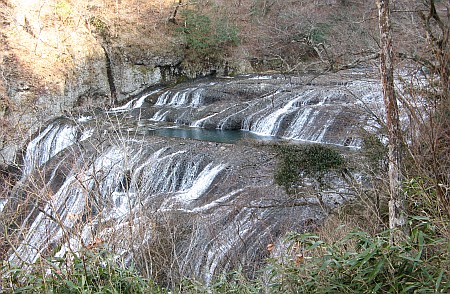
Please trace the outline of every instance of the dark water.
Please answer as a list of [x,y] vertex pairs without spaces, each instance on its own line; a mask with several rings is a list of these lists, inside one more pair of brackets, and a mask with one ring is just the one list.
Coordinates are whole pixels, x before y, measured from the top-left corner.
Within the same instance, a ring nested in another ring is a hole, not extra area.
[[173,127],[171,128],[162,128],[150,131],[149,134],[167,137],[178,138],[185,138],[206,141],[222,143],[235,143],[240,140],[246,139],[250,139],[262,141],[276,141],[281,139],[276,137],[270,136],[262,136],[255,134],[251,132],[238,130],[214,130],[190,127]]

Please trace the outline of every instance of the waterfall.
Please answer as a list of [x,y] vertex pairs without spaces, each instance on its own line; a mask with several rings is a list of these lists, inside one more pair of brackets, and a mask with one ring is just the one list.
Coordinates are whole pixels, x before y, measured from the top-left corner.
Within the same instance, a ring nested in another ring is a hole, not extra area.
[[305,108],[298,112],[297,111],[297,115],[289,127],[286,132],[286,137],[290,139],[300,139],[299,134],[298,134],[300,130],[304,130],[308,122],[313,121],[310,117],[314,109],[310,108]]
[[[232,118],[242,114],[247,111],[253,107],[254,107],[254,102],[253,104],[249,104],[242,108],[242,106],[238,104],[236,104],[224,110],[224,112],[234,108],[238,109],[236,110],[238,111],[234,111],[220,120],[217,126],[217,129],[219,129],[223,130],[227,128],[228,123]],[[249,126],[245,127],[242,127],[243,123],[241,123],[241,129],[245,130],[249,130]]]
[[[164,137],[151,130],[178,122],[184,126],[175,130],[214,133],[214,137],[224,135],[228,131],[204,130],[199,128],[231,129],[240,135],[238,129],[271,136],[329,144],[357,144],[359,127],[371,130],[376,127],[376,122],[353,110],[353,105],[371,107],[378,104],[380,96],[371,88],[365,93],[364,83],[348,84],[349,90],[361,96],[361,101],[355,101],[342,85],[312,85],[274,75],[273,80],[268,77],[239,77],[220,84],[195,82],[179,85],[174,89],[144,93],[124,105],[102,113],[81,117],[77,120],[56,119],[28,144],[24,158],[23,178],[15,189],[8,205],[0,199],[0,210],[7,210],[19,203],[28,209],[17,223],[23,223],[16,237],[20,242],[10,254],[8,260],[19,265],[34,262],[40,257],[63,256],[68,252],[75,252],[100,239],[105,241],[105,247],[121,255],[127,261],[139,261],[149,253],[161,234],[184,234],[167,246],[176,254],[176,260],[169,260],[185,276],[209,281],[218,273],[242,267],[248,269],[258,266],[268,254],[265,245],[278,241],[288,230],[307,231],[324,218],[329,210],[351,197],[347,184],[332,172],[326,178],[330,190],[320,192],[322,202],[311,192],[312,186],[306,187],[302,199],[294,199],[273,181],[276,168],[273,149],[248,142],[233,144]],[[158,221],[170,219],[168,230],[158,231]],[[38,179],[28,176],[39,167],[45,176]],[[158,95],[155,105],[150,105],[149,95]],[[109,112],[114,112],[113,119],[105,119]],[[303,183],[310,183],[312,179],[304,179]],[[197,129],[188,129],[188,125]]]
[[166,116],[168,115],[169,111],[170,110],[166,110],[162,109],[160,110],[158,110],[153,116],[150,120],[155,121],[164,121]]
[[[329,144],[347,145],[359,143],[357,125],[365,125],[366,117],[358,114],[354,124],[351,120],[336,119],[331,116],[355,116],[352,109],[359,108],[373,109],[380,99],[378,83],[373,81],[335,82],[311,84],[295,84],[295,80],[275,76],[249,76],[245,78],[231,79],[219,86],[215,83],[189,83],[185,86],[180,85],[175,89],[170,89],[160,94],[147,119],[152,121],[173,123],[190,127],[227,130],[238,130],[249,131],[262,136],[275,136],[282,139],[306,141]],[[341,134],[346,137],[340,139]]]
[[0,199],[0,213],[1,213],[8,202],[8,200],[6,199]]
[[246,234],[248,233],[252,226],[250,219],[252,213],[248,213],[248,209],[244,209],[235,219],[228,230],[224,231],[219,235],[222,239],[227,241],[217,246],[211,246],[211,247],[207,254],[206,268],[208,271],[204,275],[206,282],[209,283],[213,277],[219,264],[229,252],[229,251],[235,247],[237,247],[241,240],[246,238]]
[[205,205],[197,207],[191,210],[185,210],[183,211],[196,213],[203,212],[204,212],[210,209],[216,208],[218,206],[224,204],[233,197],[234,197],[239,193],[243,192],[245,190],[243,189],[237,189],[226,195],[220,198]]
[[299,140],[303,141],[316,142],[320,143],[327,142],[335,143],[335,142],[327,141],[326,136],[329,132],[330,127],[333,126],[334,118],[337,114],[335,111],[331,112],[326,115],[320,116],[320,111],[315,107],[306,107],[301,110],[297,112],[296,116],[293,121],[286,130],[284,137],[293,140]]
[[203,123],[209,119],[217,115],[217,113],[213,113],[215,114],[212,114],[196,121],[193,122],[189,125],[192,127],[202,127]]
[[141,97],[136,99],[133,106],[133,109],[137,108],[141,108],[142,107],[144,103],[146,98],[155,94],[161,91],[160,89],[156,89],[158,90],[151,91],[151,92],[141,96]]
[[249,131],[251,131],[252,126],[253,122],[253,118],[265,112],[266,110],[270,109],[271,106],[267,106],[264,108],[253,112],[244,119],[242,123],[242,130]]
[[182,161],[178,161],[178,155],[184,154],[185,150],[172,153],[157,159],[152,164],[151,168],[147,172],[146,178],[150,182],[152,182],[152,190],[155,192],[175,192],[180,185],[180,176]]
[[288,114],[294,111],[298,108],[296,105],[299,100],[305,97],[309,93],[306,93],[293,98],[291,101],[290,101],[283,107],[271,113],[267,116],[262,117],[257,120],[252,126],[250,130],[258,134],[265,135],[276,135],[282,119]]
[[59,153],[61,151],[75,143],[79,134],[79,131],[76,125],[72,124],[65,124],[66,121],[57,120],[53,122],[35,138],[28,144],[24,160],[23,176],[29,175],[35,168],[39,168],[44,164],[52,157]]
[[214,167],[213,168],[211,163],[205,167],[196,180],[189,189],[185,190],[181,192],[176,195],[177,200],[182,202],[187,203],[191,202],[197,199],[203,194],[204,194],[218,174],[225,168],[225,165],[221,164]]
[[121,106],[112,108],[107,112],[109,113],[113,113],[127,111],[132,109],[141,108],[147,98],[161,91],[162,90],[158,89],[142,95],[129,101],[125,104]]
[[165,92],[159,96],[156,103],[154,104],[157,106],[159,106],[167,104],[167,102],[170,98],[170,95],[173,94],[169,91],[167,91]]
[[[165,147],[149,152],[133,141],[124,146],[112,146],[99,153],[96,159],[88,166],[87,170],[83,170],[82,166],[86,166],[86,162],[78,162],[79,166],[73,166],[69,175],[57,192],[44,199],[48,202],[43,209],[33,221],[23,241],[9,260],[16,263],[20,261],[31,263],[35,262],[40,255],[72,232],[81,219],[87,216],[92,223],[99,215],[104,222],[110,220],[122,221],[132,213],[138,202],[147,201],[161,194],[169,194],[182,203],[189,203],[199,198],[206,193],[217,176],[225,168],[225,164],[215,164],[202,154],[195,154],[187,155],[188,150],[171,151],[169,147]],[[59,144],[46,144],[54,126],[30,143],[30,150],[35,150],[36,146],[46,146],[48,154],[55,154],[55,150],[60,150],[63,145]],[[62,139],[67,137],[67,131],[53,132],[60,135],[60,139],[52,138],[57,142],[67,142]],[[73,238],[67,246],[76,248],[81,246]],[[65,126],[60,126],[60,130],[66,130]]]
[[179,107],[184,106],[197,107],[202,104],[202,98],[203,98],[202,94],[204,90],[203,88],[188,88],[183,90],[174,92],[170,91],[165,92],[159,96],[157,102],[154,104],[157,106],[168,106]]
[[203,97],[203,93],[204,89],[200,88],[201,89],[198,89],[192,93],[192,97],[191,104],[192,107],[197,107],[201,106]]
[[81,142],[86,140],[90,138],[94,133],[95,130],[93,129],[88,129],[84,130],[80,137],[79,141]]
[[81,213],[85,202],[85,195],[83,190],[74,176],[70,176],[65,182],[59,191],[50,198],[44,208],[36,217],[28,230],[27,235],[16,250],[14,254],[10,256],[9,261],[17,263],[20,261],[27,263],[34,263],[44,251],[49,249],[48,247],[55,243],[66,233],[70,230],[75,223],[77,218]]
[[330,126],[332,125],[333,119],[330,119],[326,121],[326,122],[323,126],[321,131],[317,138],[316,137],[314,141],[317,142],[322,143],[324,140],[325,135],[327,132]]

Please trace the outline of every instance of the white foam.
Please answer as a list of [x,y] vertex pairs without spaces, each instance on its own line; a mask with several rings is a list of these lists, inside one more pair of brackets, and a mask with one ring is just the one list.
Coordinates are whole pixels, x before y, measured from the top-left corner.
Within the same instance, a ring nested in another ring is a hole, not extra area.
[[187,203],[191,202],[197,199],[205,193],[209,188],[211,184],[215,178],[227,165],[222,164],[212,167],[212,162],[206,166],[198,176],[192,186],[188,190],[181,192],[177,193],[176,199],[182,202]]

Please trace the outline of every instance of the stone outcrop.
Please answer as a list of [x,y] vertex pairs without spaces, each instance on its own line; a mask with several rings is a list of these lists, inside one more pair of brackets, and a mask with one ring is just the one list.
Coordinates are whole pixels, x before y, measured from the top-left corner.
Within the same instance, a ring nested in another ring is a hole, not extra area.
[[[140,270],[152,269],[148,274],[159,280],[162,275],[174,281],[183,277],[190,277],[208,281],[221,271],[242,268],[248,275],[254,275],[269,253],[266,249],[267,244],[274,243],[289,230],[303,231],[314,229],[329,211],[350,197],[349,189],[338,174],[331,172],[326,176],[331,189],[321,191],[315,187],[314,181],[305,181],[302,197],[294,197],[275,184],[273,175],[278,158],[271,146],[248,143],[228,144],[143,135],[127,124],[115,123],[116,119],[111,112],[107,121],[103,116],[72,120],[63,118],[52,121],[42,133],[28,145],[24,178],[16,186],[13,197],[5,205],[3,213],[16,210],[22,213],[21,230],[28,233],[17,237],[20,243],[8,258],[10,262],[25,266],[43,256],[54,255],[61,258],[70,258],[70,253],[87,248],[96,242],[138,266]],[[167,253],[170,258],[157,259]],[[171,280],[160,280],[163,284]]]
[[[66,1],[47,1],[43,3],[37,0],[21,1],[12,0],[0,3],[5,21],[1,24],[2,52],[0,67],[2,76],[0,88],[1,104],[3,109],[0,113],[0,118],[4,123],[0,148],[0,165],[16,165],[20,163],[17,155],[21,148],[48,118],[71,112],[110,106],[127,98],[150,86],[171,80],[179,73],[177,69],[182,59],[179,51],[168,49],[166,55],[162,49],[158,54],[153,54],[146,48],[128,48],[127,44],[115,43],[113,39],[106,40],[98,34],[85,16],[76,13],[73,7],[61,7]],[[110,89],[116,89],[117,93],[113,98]]]
[[[363,72],[340,76],[315,77],[313,82],[310,76],[250,75],[233,78],[204,78],[165,89],[157,88],[146,90],[120,107],[86,113],[78,117],[64,117],[48,122],[46,128],[28,144],[24,158],[22,177],[12,192],[15,196],[1,202],[4,212],[20,211],[17,222],[27,234],[14,236],[19,244],[9,256],[9,261],[15,263],[35,262],[39,257],[51,254],[61,257],[101,240],[108,249],[145,268],[150,261],[154,270],[148,275],[157,275],[162,272],[174,279],[186,276],[208,280],[222,271],[242,267],[252,276],[269,253],[265,250],[268,243],[275,243],[289,230],[303,231],[313,229],[331,210],[353,197],[348,181],[349,173],[330,170],[321,180],[327,183],[325,190],[314,177],[303,178],[294,197],[275,183],[274,176],[279,158],[272,145],[242,139],[234,144],[160,136],[157,131],[167,129],[189,130],[202,128],[220,129],[215,136],[225,136],[227,132],[244,132],[288,139],[297,143],[305,141],[357,147],[359,131],[370,126],[371,121],[361,107],[375,111],[381,101],[376,82],[366,79],[362,82],[351,80],[367,73]],[[174,260],[157,260],[168,246],[174,250],[177,268],[169,266]],[[317,114],[303,116],[304,112]]]

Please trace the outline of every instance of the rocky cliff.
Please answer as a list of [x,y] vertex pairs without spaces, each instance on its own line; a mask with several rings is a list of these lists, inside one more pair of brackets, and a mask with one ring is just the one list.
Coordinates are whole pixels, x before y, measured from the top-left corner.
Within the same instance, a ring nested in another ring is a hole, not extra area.
[[[362,138],[367,130],[377,126],[370,114],[378,112],[381,99],[377,82],[367,76],[371,72],[361,71],[325,77],[270,75],[272,76],[246,75],[233,78],[207,78],[186,82],[173,87],[146,90],[123,105],[106,110],[90,111],[74,117],[68,116],[49,121],[44,129],[28,144],[23,160],[22,176],[7,199],[0,198],[4,215],[14,212],[7,229],[11,244],[18,244],[7,255],[10,262],[26,266],[42,257],[70,258],[70,253],[94,246],[101,246],[140,266],[140,270],[164,284],[186,277],[198,278],[207,281],[224,270],[243,268],[246,274],[254,275],[269,253],[265,248],[269,244],[276,243],[290,230],[303,231],[313,229],[336,207],[354,197],[351,183],[359,171],[327,168],[318,178],[307,172],[307,165],[323,155],[316,152],[309,155],[304,164],[283,177],[301,176],[300,180],[292,183],[295,194],[286,190],[275,180],[284,156],[274,145],[316,143],[338,145],[345,157],[355,158]],[[319,170],[328,165],[330,157],[326,157]],[[242,135],[251,133],[257,137]],[[366,81],[355,81],[364,77]]]
[[[83,6],[65,1],[11,1],[0,2],[2,18],[1,28],[0,89],[0,117],[2,124],[1,143],[0,148],[2,165],[17,164],[17,152],[46,119],[66,113],[90,108],[111,106],[147,87],[171,80],[178,74],[177,69],[183,57],[182,51],[173,49],[178,45],[171,45],[169,37],[157,51],[154,42],[147,46],[145,41],[139,42],[139,46],[135,46],[136,40],[127,41],[123,35],[114,36],[110,24],[112,20],[101,16],[102,8],[107,16],[107,8],[100,5]],[[139,36],[134,38],[152,38],[152,36]]]

